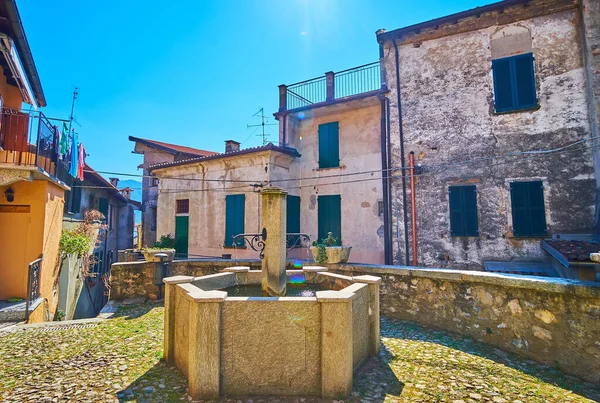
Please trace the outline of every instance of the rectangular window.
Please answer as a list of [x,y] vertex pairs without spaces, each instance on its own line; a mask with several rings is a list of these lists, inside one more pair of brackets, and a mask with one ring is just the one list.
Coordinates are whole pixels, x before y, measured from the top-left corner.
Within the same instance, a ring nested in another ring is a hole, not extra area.
[[[244,232],[245,210],[245,194],[226,195],[226,212],[225,235],[224,246],[234,246],[233,236],[245,233]],[[236,246],[244,246],[244,239],[238,239]]]
[[71,198],[70,212],[75,213],[79,213],[81,208],[81,204],[82,188],[83,182],[79,180],[75,180],[73,183],[70,194]]
[[327,196],[318,196],[318,242],[320,242],[327,237],[329,232],[332,232],[332,236],[339,242],[341,241],[341,199],[340,195],[331,195]]
[[339,152],[339,127],[338,122],[333,122],[319,125],[318,131],[319,143],[319,168],[330,168],[339,167],[340,163]]
[[180,200],[176,200],[176,214],[189,214],[189,199],[178,199]]
[[528,53],[515,56],[493,60],[492,65],[494,85],[495,103],[496,112],[506,112],[532,108],[537,106],[537,100],[535,82],[533,53]]
[[543,236],[547,235],[544,200],[543,187],[542,181],[532,181],[528,182],[511,182],[510,185],[512,214],[513,232],[514,237],[539,236]]
[[152,187],[154,187],[158,186],[159,182],[159,179],[155,177],[152,177],[150,180],[150,186]]
[[[287,195],[286,223],[287,233],[300,233],[300,196]],[[301,246],[299,242],[298,236],[293,236],[286,239],[289,246]]]
[[479,236],[478,224],[476,186],[471,185],[469,186],[449,186],[449,193],[450,226],[451,236]]
[[383,201],[379,201],[377,202],[378,210],[378,216],[382,217],[384,214],[384,205]]
[[108,213],[108,204],[109,206],[108,199],[103,197],[102,197],[100,198],[99,199],[99,204],[98,211],[104,215],[107,220],[109,218]]

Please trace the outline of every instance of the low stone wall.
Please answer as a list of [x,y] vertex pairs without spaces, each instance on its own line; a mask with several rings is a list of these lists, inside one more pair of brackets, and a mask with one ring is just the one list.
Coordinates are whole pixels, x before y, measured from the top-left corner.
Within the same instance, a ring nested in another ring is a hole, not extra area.
[[[110,286],[111,284],[110,297],[111,300],[121,300],[140,297],[153,300],[157,299],[159,288],[153,284],[154,269],[158,263],[140,262],[124,262],[114,263],[111,267]],[[179,275],[191,276],[196,277],[216,273],[226,268],[236,266],[249,266],[253,270],[260,270],[261,266],[260,260],[215,260],[211,261],[205,260],[176,260],[168,264],[168,270],[167,277]]]
[[329,270],[347,275],[371,274],[381,277],[380,300],[382,313],[394,317],[417,322],[468,336],[544,363],[558,367],[565,372],[600,385],[600,284],[563,279],[496,274],[482,272],[367,265],[344,264],[330,266]]

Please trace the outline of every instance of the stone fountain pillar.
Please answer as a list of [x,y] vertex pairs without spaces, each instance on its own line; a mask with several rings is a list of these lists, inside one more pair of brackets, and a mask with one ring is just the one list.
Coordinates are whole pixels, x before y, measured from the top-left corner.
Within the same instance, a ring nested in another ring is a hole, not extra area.
[[261,221],[264,230],[266,230],[266,235],[264,253],[264,257],[262,260],[262,288],[263,292],[271,296],[284,296],[286,292],[286,211],[287,191],[280,188],[266,188],[261,191],[262,202]]

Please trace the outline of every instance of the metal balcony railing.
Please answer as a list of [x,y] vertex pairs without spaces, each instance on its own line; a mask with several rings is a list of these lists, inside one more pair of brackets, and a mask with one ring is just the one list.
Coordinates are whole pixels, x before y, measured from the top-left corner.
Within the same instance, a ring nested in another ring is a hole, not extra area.
[[32,262],[28,266],[28,279],[27,286],[26,305],[26,309],[25,316],[27,322],[30,314],[31,305],[39,298],[40,294],[40,284],[41,274],[42,256],[40,258]]
[[317,104],[330,102],[339,99],[370,92],[384,88],[385,84],[382,79],[381,74],[380,62],[371,63],[338,72],[326,72],[324,77],[319,77],[303,81],[289,85],[282,85],[279,87],[280,91],[280,111],[291,110]]
[[[25,166],[37,166],[53,177],[64,182],[68,182],[69,160],[66,155],[59,154],[59,128],[51,124],[49,120],[40,112],[25,112],[15,109],[3,108],[0,113],[0,164],[9,164]],[[71,137],[66,142],[71,145]]]

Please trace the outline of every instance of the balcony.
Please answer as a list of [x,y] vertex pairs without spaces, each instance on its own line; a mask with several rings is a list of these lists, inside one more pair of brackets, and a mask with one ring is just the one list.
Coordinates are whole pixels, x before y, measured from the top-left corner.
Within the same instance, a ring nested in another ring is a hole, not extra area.
[[[51,124],[49,120],[40,112],[33,111],[25,112],[14,109],[3,108],[1,112],[0,119],[0,167],[4,168],[9,167],[33,168],[55,180],[65,183],[70,183],[70,178],[68,174],[70,162],[66,155],[61,157],[59,150],[59,137],[58,128]],[[68,144],[72,143],[70,138]]]
[[323,76],[288,85],[280,85],[279,113],[309,109],[316,106],[322,106],[341,101],[375,95],[388,89],[382,75],[379,61],[337,72],[328,72]]

